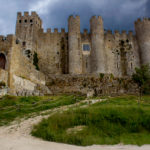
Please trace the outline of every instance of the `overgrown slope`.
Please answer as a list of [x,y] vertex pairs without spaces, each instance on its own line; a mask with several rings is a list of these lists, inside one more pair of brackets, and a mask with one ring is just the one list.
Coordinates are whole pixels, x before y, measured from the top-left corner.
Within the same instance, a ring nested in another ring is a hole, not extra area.
[[107,101],[97,103],[88,107],[82,108],[78,108],[66,111],[67,112],[59,113],[55,114],[47,119],[44,119],[42,122],[35,126],[32,132],[32,135],[42,138],[49,141],[61,142],[66,143],[78,145],[106,144],[116,144],[120,143],[129,144],[138,144],[136,145],[150,144],[150,96],[144,96],[142,101],[139,106],[137,96],[122,96],[124,97],[108,98],[107,97]]
[[40,97],[31,96],[33,97],[21,97],[9,96],[5,96],[0,99],[0,126],[5,125],[13,121],[17,118],[29,117],[33,115],[33,113],[38,113],[45,110],[49,110],[53,108],[56,108],[61,106],[73,104],[82,100],[86,98],[85,97],[72,95],[62,95],[58,96]]

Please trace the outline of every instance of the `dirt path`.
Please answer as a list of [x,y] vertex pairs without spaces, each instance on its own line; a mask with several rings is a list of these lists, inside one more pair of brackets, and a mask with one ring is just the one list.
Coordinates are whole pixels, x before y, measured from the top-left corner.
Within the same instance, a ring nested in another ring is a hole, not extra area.
[[[26,119],[28,120],[23,120],[20,122],[19,123],[15,122],[12,125],[8,126],[0,127],[0,150],[150,150],[150,145],[146,145],[141,147],[133,146],[128,145],[128,146],[119,145],[113,146],[96,146],[96,145],[88,147],[81,147],[64,144],[62,144],[51,142],[44,141],[31,136],[30,133],[34,124],[36,124],[42,120],[40,119],[46,118],[50,115],[44,115],[46,116],[40,115],[39,116],[32,118]],[[52,114],[58,111],[62,111],[67,110],[68,106],[63,106],[63,107],[51,110],[51,114]],[[75,105],[72,105],[68,107],[72,107]],[[43,113],[47,112],[49,111],[46,111]]]

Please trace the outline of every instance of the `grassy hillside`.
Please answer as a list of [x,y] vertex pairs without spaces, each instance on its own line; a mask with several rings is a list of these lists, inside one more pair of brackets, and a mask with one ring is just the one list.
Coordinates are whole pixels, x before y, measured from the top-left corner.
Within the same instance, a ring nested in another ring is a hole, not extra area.
[[13,121],[17,118],[29,117],[34,113],[38,113],[42,111],[47,110],[54,108],[60,107],[61,106],[73,104],[82,100],[85,99],[84,97],[71,95],[62,95],[58,96],[40,97],[31,96],[33,97],[24,97],[6,96],[0,98],[0,126],[8,124]]
[[47,119],[42,119],[44,120],[33,128],[32,135],[34,136],[39,137],[45,140],[73,144],[86,146],[84,145],[101,144],[116,144],[120,143],[141,145],[146,144],[150,144],[150,96],[144,96],[139,106],[138,101],[136,96],[123,96],[121,97],[111,98],[107,98],[107,101],[97,103],[92,105],[88,107],[81,108],[71,109],[62,113],[55,114]]

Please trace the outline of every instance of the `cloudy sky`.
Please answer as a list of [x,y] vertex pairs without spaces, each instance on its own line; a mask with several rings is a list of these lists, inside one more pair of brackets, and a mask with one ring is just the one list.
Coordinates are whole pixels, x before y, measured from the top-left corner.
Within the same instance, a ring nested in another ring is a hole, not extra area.
[[100,15],[103,17],[104,21],[104,28],[107,29],[116,30],[114,29],[121,30],[133,30],[134,26],[134,22],[137,18],[142,17],[150,17],[150,0],[0,0],[0,34],[14,34],[15,32],[16,14],[18,11],[24,12],[22,11],[35,11],[39,14],[43,21],[43,25],[44,29],[49,28],[66,28],[67,30],[67,22],[68,16],[72,14],[77,15],[75,14],[80,15],[81,19],[81,29],[82,31],[84,27],[89,29],[89,21],[91,16],[96,15]]

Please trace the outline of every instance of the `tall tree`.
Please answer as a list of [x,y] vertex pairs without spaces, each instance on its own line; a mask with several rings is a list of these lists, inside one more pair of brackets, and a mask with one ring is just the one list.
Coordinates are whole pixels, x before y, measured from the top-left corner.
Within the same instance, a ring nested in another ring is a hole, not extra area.
[[150,90],[150,86],[149,86],[150,84],[150,69],[149,65],[142,65],[141,68],[135,68],[135,72],[132,76],[133,81],[137,84],[139,88],[140,100],[141,102],[142,93],[146,92],[144,91],[145,87],[148,88],[149,87],[149,89],[147,90]]

